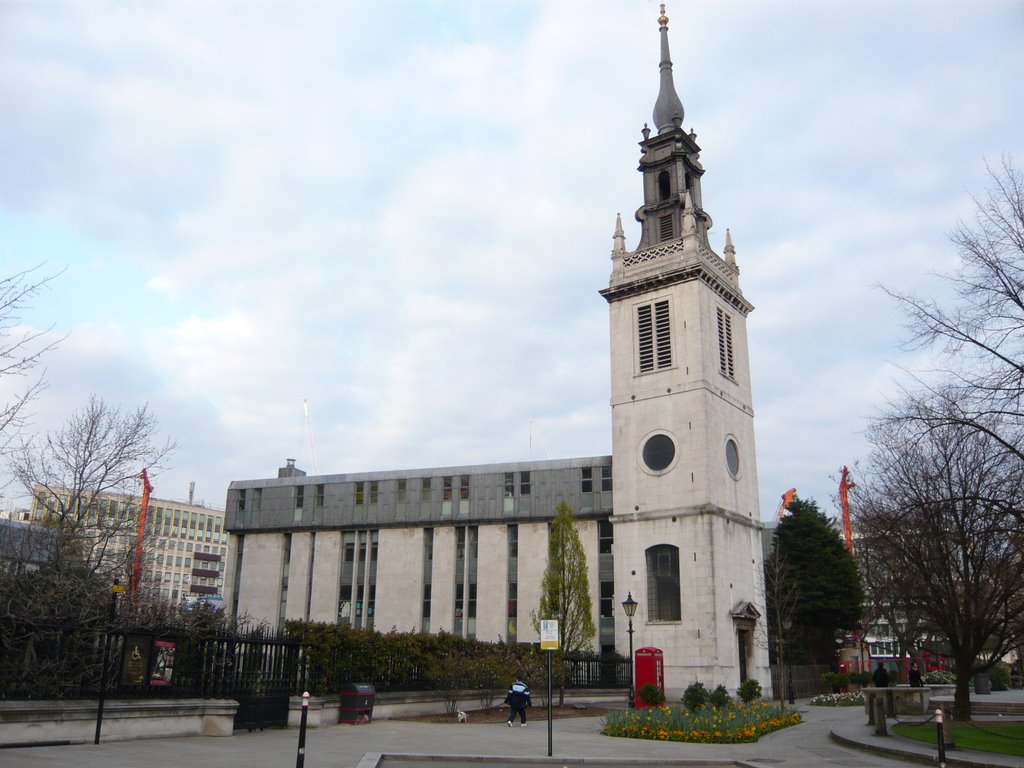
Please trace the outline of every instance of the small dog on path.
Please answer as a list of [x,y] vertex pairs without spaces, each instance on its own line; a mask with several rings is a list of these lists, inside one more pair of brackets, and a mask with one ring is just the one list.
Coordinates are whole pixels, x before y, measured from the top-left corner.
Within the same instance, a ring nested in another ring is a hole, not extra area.
[[461,710],[458,710],[457,715],[459,723],[468,723],[468,717],[467,713]]

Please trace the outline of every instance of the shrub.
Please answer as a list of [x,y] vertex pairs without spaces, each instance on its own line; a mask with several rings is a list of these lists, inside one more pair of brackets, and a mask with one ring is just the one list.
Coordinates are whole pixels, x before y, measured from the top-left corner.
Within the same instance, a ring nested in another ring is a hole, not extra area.
[[664,704],[666,699],[664,693],[656,684],[648,682],[643,684],[638,691],[638,697],[645,706],[660,706]]
[[732,699],[728,691],[724,685],[718,685],[709,696],[709,703],[714,707],[718,709],[723,709],[732,705]]
[[827,672],[822,674],[821,678],[825,686],[834,691],[846,687],[850,682],[850,675],[846,673]]
[[760,684],[757,680],[748,678],[742,682],[737,692],[741,701],[748,704],[761,698],[762,694],[762,690]]
[[952,672],[945,670],[934,670],[923,675],[922,682],[929,685],[951,685],[956,683],[955,675]]
[[991,689],[994,691],[1007,691],[1010,687],[1010,670],[1008,665],[1000,663],[989,670],[988,674],[991,682]]
[[698,710],[707,704],[709,700],[709,693],[700,681],[693,683],[686,688],[682,697],[682,701],[686,708],[692,711]]
[[849,674],[850,682],[852,684],[857,684],[865,687],[871,683],[871,672],[865,671],[860,672],[854,672]]

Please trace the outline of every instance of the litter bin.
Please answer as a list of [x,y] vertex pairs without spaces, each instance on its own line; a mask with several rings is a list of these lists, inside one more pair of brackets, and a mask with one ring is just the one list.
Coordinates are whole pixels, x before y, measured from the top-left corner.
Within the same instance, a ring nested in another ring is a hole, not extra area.
[[373,686],[368,684],[347,684],[342,687],[340,695],[339,722],[354,724],[371,721],[375,699],[375,690]]
[[991,681],[987,671],[983,672],[979,672],[974,675],[975,694],[982,695],[986,695],[991,694],[992,690],[991,685]]

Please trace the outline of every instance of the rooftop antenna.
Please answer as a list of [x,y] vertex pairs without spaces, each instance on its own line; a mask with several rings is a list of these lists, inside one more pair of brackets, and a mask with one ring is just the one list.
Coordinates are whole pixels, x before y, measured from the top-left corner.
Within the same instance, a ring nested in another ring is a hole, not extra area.
[[551,460],[553,457],[544,435],[534,420],[529,421],[530,427],[530,440],[529,444],[530,448],[530,455],[532,459],[532,450],[534,431],[536,433],[540,443],[544,450],[547,459]]
[[312,423],[308,399],[304,399],[304,408],[305,420],[308,437],[310,457],[311,467],[313,475],[319,475],[319,470]]

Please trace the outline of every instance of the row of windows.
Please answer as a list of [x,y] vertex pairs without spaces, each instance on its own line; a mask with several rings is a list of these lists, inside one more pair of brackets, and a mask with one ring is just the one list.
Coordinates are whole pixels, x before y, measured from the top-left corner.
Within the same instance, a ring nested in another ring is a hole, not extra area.
[[[418,503],[419,517],[426,519],[439,511],[441,519],[469,516],[471,496],[471,475],[456,475],[427,478],[381,481],[369,480],[350,483],[353,493],[353,512],[357,517],[374,515],[380,510],[383,490],[389,485],[393,494],[396,516],[400,520],[405,518],[411,504]],[[612,474],[610,465],[597,468],[582,467],[580,477],[583,510],[611,509]],[[502,512],[509,515],[530,513],[532,498],[532,473],[528,471],[505,472],[502,481]],[[248,512],[253,517],[263,509],[262,488],[239,489],[235,504],[236,524],[244,525],[243,515]],[[292,488],[294,506],[293,523],[302,521],[306,503],[310,496],[308,488],[315,487],[314,499],[321,508],[324,500],[324,485],[306,486],[299,485]]]

